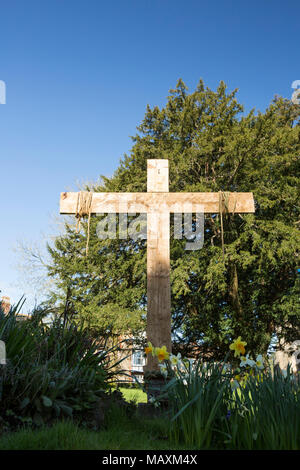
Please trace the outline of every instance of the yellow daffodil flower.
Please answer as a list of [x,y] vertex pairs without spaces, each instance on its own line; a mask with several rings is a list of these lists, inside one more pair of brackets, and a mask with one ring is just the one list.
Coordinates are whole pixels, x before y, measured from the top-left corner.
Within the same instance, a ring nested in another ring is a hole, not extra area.
[[168,375],[168,373],[167,366],[163,364],[159,364],[161,374],[165,377],[169,376]]
[[248,356],[241,356],[241,360],[240,367],[244,367],[248,365],[251,367],[254,365],[255,365],[255,361],[254,361],[249,358],[249,354],[246,355]]
[[179,364],[181,360],[181,355],[182,354],[178,353],[177,356],[173,355],[170,356],[170,360],[171,364],[175,366]]
[[241,353],[244,357],[245,351],[245,346],[247,343],[242,341],[241,338],[241,336],[240,336],[228,347],[232,350],[234,350],[234,357],[240,356]]
[[148,342],[148,346],[145,348],[145,352],[148,356],[148,354],[152,354],[154,357],[154,349],[151,343],[152,342]]
[[262,355],[258,355],[256,359],[256,365],[258,369],[263,369],[264,367],[264,365]]
[[162,346],[161,348],[155,348],[155,354],[160,362],[164,361],[169,359],[169,354],[166,349],[166,346]]

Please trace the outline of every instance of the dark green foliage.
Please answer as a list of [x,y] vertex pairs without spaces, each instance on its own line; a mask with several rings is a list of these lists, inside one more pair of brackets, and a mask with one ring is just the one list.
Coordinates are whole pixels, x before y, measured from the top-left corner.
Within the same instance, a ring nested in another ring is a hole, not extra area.
[[91,338],[89,333],[86,329],[71,322],[64,325],[60,319],[56,319],[51,325],[47,325],[35,316],[30,320],[21,320],[17,316],[17,310],[12,310],[7,316],[0,312],[0,340],[4,341],[6,346],[7,360],[6,365],[0,365],[0,414],[3,426],[10,424],[14,426],[26,422],[38,425],[64,416],[77,417],[84,416],[87,411],[94,409],[108,387],[109,382],[115,378],[117,364],[112,357],[118,347],[111,347],[106,340],[101,345]]
[[[177,340],[186,356],[192,347],[201,344],[202,353],[222,359],[231,339],[242,335],[250,353],[266,352],[272,336],[276,331],[290,341],[299,339],[300,326],[299,313],[299,286],[296,282],[300,241],[299,230],[299,163],[300,143],[299,106],[281,98],[276,98],[265,112],[243,114],[243,107],[237,102],[236,91],[228,93],[222,81],[216,92],[204,87],[202,80],[195,91],[190,95],[181,79],[175,90],[171,90],[166,106],[162,109],[149,107],[133,141],[131,154],[124,157],[112,178],[103,178],[102,185],[91,188],[96,191],[146,191],[147,158],[168,158],[170,170],[170,191],[233,191],[254,193],[256,211],[254,215],[225,215],[224,220],[225,257],[222,256],[220,221],[218,215],[205,215],[205,245],[200,251],[185,251],[185,241],[171,239],[172,293],[172,314],[176,348],[176,334],[180,333]],[[74,224],[68,222],[64,236],[58,237],[49,250],[52,258],[49,274],[55,279],[60,291],[54,298],[63,310],[67,298],[71,312],[95,328],[119,332],[131,329],[137,331],[142,328],[146,304],[146,241],[118,240],[99,240],[96,235],[96,225],[100,218],[92,216],[89,256],[85,258],[86,228],[84,223],[84,233],[76,234]]]
[[96,450],[106,450],[110,451],[115,450],[119,451],[133,449],[146,450],[153,450],[162,449],[166,451],[187,448],[183,445],[173,446],[167,438],[168,423],[157,419],[141,420],[139,416],[134,417],[128,417],[118,409],[114,409],[110,414],[110,418],[109,427],[96,432],[79,427],[76,423],[66,420],[55,423],[52,427],[44,426],[38,430],[23,430],[16,432],[3,435],[0,439],[0,450]]
[[166,384],[161,395],[167,394],[171,413],[170,428],[170,437],[173,444],[183,443],[187,446],[195,446],[199,449],[270,450],[300,450],[300,377],[287,372],[285,377],[277,367],[272,373],[270,368],[266,369],[257,380],[257,373],[253,376],[249,376],[245,384],[233,390],[231,386],[235,372],[223,372],[221,363],[203,363],[200,358],[193,366],[189,366]]
[[249,378],[245,387],[241,389],[241,393],[236,393],[236,404],[232,408],[230,419],[224,420],[227,430],[224,434],[229,438],[224,440],[228,446],[233,449],[245,449],[300,450],[300,376],[291,374],[289,367],[286,376],[282,375],[279,369],[275,368],[273,375],[269,370],[264,373],[263,380],[257,383],[254,377]]
[[[81,251],[86,242],[85,235],[77,234],[73,227],[66,225],[66,237],[56,239],[54,248],[49,247],[53,263],[49,268],[49,274],[54,277],[60,290],[60,294],[52,294],[51,302],[57,302],[61,312],[83,321],[86,326],[97,335],[111,333],[116,335],[131,329],[137,332],[142,331],[145,325],[140,315],[144,312],[146,288],[146,276],[145,269],[146,255],[145,250],[139,250],[139,246],[144,242],[136,243],[125,240],[106,240],[99,242],[96,235],[97,218],[92,218],[91,222],[89,252],[88,258]],[[142,255],[142,259],[138,261],[137,256]]]

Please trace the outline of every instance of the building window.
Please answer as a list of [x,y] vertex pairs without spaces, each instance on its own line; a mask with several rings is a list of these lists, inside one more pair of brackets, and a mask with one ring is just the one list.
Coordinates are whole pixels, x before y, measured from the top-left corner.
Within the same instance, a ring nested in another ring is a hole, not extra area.
[[132,360],[132,365],[135,366],[143,366],[145,361],[144,362],[144,358],[143,351],[141,350],[135,350],[133,351]]

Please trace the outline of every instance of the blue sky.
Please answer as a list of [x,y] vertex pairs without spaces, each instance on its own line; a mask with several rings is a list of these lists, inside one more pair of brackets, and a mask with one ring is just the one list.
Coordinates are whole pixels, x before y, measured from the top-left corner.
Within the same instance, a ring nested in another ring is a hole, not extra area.
[[164,106],[168,92],[181,76],[192,92],[201,77],[206,85],[215,90],[220,80],[224,80],[230,89],[239,88],[238,99],[249,111],[252,107],[264,111],[276,93],[290,99],[292,82],[300,78],[300,1],[254,0],[247,2],[237,1],[117,0],[108,2],[91,0],[12,0],[8,2],[1,0],[0,5],[0,80],[5,81],[7,89],[6,105],[0,105],[0,150],[1,166],[0,205],[2,222],[0,236],[0,290],[16,301],[24,292],[28,298],[27,306],[32,305],[33,295],[23,274],[23,286],[18,286],[20,275],[16,268],[18,257],[13,250],[18,242],[30,243],[39,242],[49,235],[55,233],[51,219],[59,213],[59,195],[61,191],[76,189],[76,182],[97,180],[100,174],[111,175],[116,168],[122,155],[129,152],[132,144],[130,139],[143,117],[147,104]]

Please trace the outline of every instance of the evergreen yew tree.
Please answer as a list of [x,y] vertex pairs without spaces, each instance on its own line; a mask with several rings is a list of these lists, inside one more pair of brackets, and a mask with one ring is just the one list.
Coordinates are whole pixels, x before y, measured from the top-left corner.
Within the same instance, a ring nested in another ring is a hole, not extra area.
[[[138,128],[130,155],[125,155],[112,178],[102,178],[102,184],[89,189],[96,191],[146,191],[147,159],[169,158],[170,178],[170,191],[221,191],[254,192],[256,214],[225,214],[223,222],[224,254],[222,249],[220,220],[218,215],[205,214],[205,239],[203,249],[196,251],[185,251],[185,240],[171,240],[171,273],[174,350],[180,343],[187,351],[200,344],[202,353],[213,354],[216,359],[224,356],[233,337],[241,336],[247,343],[247,351],[254,353],[266,351],[273,333],[278,332],[289,341],[299,339],[300,326],[298,265],[299,249],[299,202],[300,106],[282,98],[276,97],[265,112],[245,114],[236,97],[236,90],[228,93],[222,81],[216,92],[204,87],[202,80],[195,91],[189,94],[184,83],[180,79],[175,89],[171,90],[165,108],[147,107],[144,119]],[[76,234],[74,222],[66,222],[65,234],[58,238],[49,250],[52,260],[49,272],[60,289],[57,299],[63,305],[67,299],[73,312],[98,331],[109,329],[114,332],[138,331],[144,328],[146,306],[146,240],[98,240],[95,229],[100,217],[93,216],[91,222],[89,256],[85,257],[86,223],[81,234]]]

